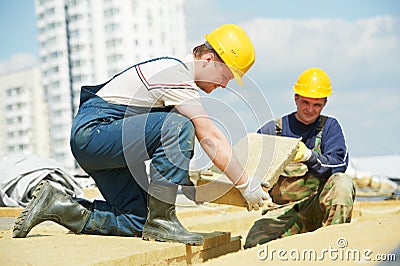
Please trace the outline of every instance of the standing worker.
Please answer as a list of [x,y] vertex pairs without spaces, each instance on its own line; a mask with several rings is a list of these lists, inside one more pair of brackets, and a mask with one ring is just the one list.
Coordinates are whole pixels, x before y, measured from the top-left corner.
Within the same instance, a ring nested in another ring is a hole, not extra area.
[[268,122],[258,130],[258,133],[290,137],[301,138],[292,162],[286,167],[276,183],[270,191],[270,195],[275,203],[283,208],[268,211],[268,209],[262,210],[266,217],[256,221],[250,230],[246,239],[245,248],[249,248],[279,238],[315,230],[323,226],[350,222],[355,194],[355,189],[351,178],[345,174],[348,163],[348,150],[343,131],[337,119],[330,116],[321,115],[321,112],[326,105],[328,96],[332,93],[330,78],[325,71],[319,68],[309,68],[300,74],[293,88],[295,93],[294,100],[297,107],[297,111],[278,119]]
[[[249,176],[244,172],[224,135],[213,123],[206,113],[200,101],[199,88],[208,94],[218,87],[225,88],[230,80],[234,78],[240,83],[242,77],[255,62],[255,53],[252,43],[242,28],[233,24],[224,24],[205,36],[206,42],[194,48],[192,54],[183,60],[171,57],[158,58],[137,64],[117,74],[111,79],[99,86],[82,86],[80,106],[72,126],[71,137],[71,149],[80,166],[94,179],[105,201],[96,200],[92,203],[83,199],[73,199],[46,181],[39,185],[30,204],[17,220],[12,237],[25,237],[36,224],[46,220],[52,220],[76,233],[104,235],[131,236],[142,236],[146,239],[194,244],[203,244],[202,235],[187,231],[178,220],[175,213],[175,203],[178,186],[188,184],[189,162],[193,155],[196,135],[202,147],[217,167],[225,173],[241,192],[247,202],[249,210],[261,207],[269,196],[262,189],[257,179]],[[146,160],[150,160],[150,183],[147,177],[145,165]]]

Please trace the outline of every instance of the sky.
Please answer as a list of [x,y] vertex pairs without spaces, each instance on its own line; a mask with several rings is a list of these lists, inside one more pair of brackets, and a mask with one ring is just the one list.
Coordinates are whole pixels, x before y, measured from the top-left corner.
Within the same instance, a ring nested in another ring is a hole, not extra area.
[[[400,154],[400,140],[398,132],[400,127],[400,1],[396,0],[278,0],[254,0],[250,1],[224,0],[187,0],[185,6],[186,33],[188,52],[194,45],[204,42],[203,36],[222,23],[234,23],[243,27],[253,42],[256,52],[256,62],[246,76],[248,86],[240,87],[235,84],[230,85],[233,92],[224,96],[224,89],[214,93],[214,98],[235,101],[244,95],[247,102],[253,107],[249,113],[246,108],[237,107],[238,112],[242,112],[240,119],[247,121],[249,115],[257,118],[258,123],[295,111],[292,87],[299,74],[308,67],[319,67],[325,70],[331,78],[333,93],[329,98],[323,113],[334,116],[339,120],[343,128],[351,157]],[[0,32],[2,37],[0,49],[0,74],[38,64],[38,48],[36,36],[34,5],[33,0],[16,0],[10,1],[0,0]],[[256,125],[249,125],[247,131],[256,130]]]

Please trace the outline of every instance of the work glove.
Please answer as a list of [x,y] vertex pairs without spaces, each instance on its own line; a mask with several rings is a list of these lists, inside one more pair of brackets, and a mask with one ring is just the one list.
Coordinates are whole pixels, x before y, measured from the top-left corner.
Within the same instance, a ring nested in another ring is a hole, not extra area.
[[264,200],[271,200],[269,194],[262,189],[262,184],[260,184],[260,180],[259,180],[255,177],[248,177],[248,178],[245,184],[235,186],[240,192],[246,201],[247,203],[247,207],[248,211],[255,210],[259,210],[260,207],[264,206]]
[[296,152],[292,160],[294,162],[305,162],[310,158],[312,154],[311,150],[307,148],[305,144],[301,141],[299,141],[296,151]]

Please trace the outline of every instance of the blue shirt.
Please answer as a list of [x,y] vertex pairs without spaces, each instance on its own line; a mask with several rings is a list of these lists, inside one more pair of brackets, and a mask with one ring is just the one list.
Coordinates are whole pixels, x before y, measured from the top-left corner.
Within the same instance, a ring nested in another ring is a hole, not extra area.
[[[313,176],[321,178],[327,178],[337,172],[345,172],[348,165],[348,150],[342,128],[337,119],[333,117],[328,116],[322,131],[321,148],[321,153],[313,151],[309,160],[305,162],[309,171]],[[310,150],[314,149],[317,132],[320,117],[313,124],[306,125],[296,119],[295,112],[282,117],[282,136],[300,138]],[[274,120],[272,120],[263,125],[257,132],[258,133],[263,134],[276,135],[276,125]]]

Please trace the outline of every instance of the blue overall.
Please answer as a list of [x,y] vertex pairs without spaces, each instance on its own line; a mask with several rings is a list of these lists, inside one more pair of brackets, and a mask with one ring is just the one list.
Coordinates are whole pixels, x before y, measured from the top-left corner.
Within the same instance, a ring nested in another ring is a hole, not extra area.
[[136,236],[141,234],[147,215],[147,191],[149,182],[144,161],[151,159],[150,168],[150,176],[151,182],[166,184],[186,184],[188,180],[188,171],[190,159],[193,157],[195,133],[193,124],[188,118],[174,111],[170,107],[156,109],[131,107],[109,103],[95,95],[106,83],[96,86],[82,86],[79,110],[73,122],[70,142],[72,153],[83,170],[93,178],[105,201],[94,200],[91,214],[84,228],[81,233],[90,234],[126,236]]

